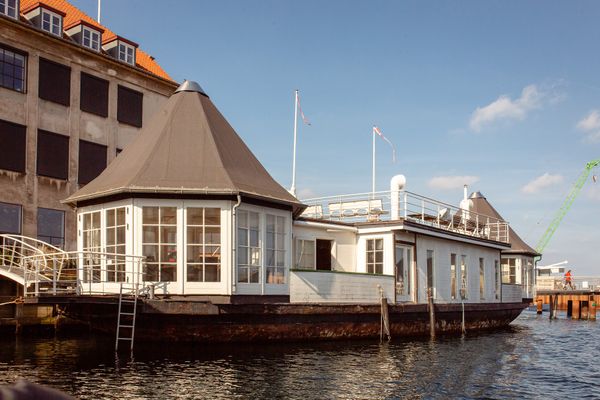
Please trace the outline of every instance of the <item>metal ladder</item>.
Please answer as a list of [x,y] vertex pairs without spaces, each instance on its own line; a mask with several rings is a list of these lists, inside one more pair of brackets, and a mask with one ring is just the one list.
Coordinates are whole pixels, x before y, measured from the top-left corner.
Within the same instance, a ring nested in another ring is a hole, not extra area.
[[121,283],[120,287],[117,324],[115,346],[115,351],[118,351],[120,341],[130,341],[130,350],[133,350],[135,329],[136,314],[138,295],[138,284],[127,284]]

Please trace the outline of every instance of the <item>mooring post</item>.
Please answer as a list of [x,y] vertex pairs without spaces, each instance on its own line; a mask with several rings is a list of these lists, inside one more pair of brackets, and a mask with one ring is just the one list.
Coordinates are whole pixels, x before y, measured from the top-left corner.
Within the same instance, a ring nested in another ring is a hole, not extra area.
[[543,308],[543,301],[542,299],[538,297],[537,302],[536,300],[537,306],[537,314],[542,314]]
[[555,296],[553,311],[553,318],[556,320],[559,307],[559,302],[560,296],[558,295]]
[[433,288],[428,288],[428,293],[427,291],[428,297],[429,314],[430,320],[430,335],[433,340],[435,337],[435,314],[433,298]]
[[554,307],[553,300],[554,300],[552,295],[549,295],[549,319],[553,319],[553,311]]
[[595,297],[594,295],[590,295],[589,304],[590,304],[589,309],[589,319],[592,320],[596,320],[596,311],[597,305],[595,301]]

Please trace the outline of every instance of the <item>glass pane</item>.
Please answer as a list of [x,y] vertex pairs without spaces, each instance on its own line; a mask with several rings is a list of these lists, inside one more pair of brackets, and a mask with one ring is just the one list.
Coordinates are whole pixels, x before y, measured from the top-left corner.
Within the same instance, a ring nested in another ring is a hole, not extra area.
[[158,226],[143,226],[143,243],[158,243]]
[[367,263],[371,264],[375,262],[375,254],[373,252],[369,252],[368,254],[367,252]]
[[121,244],[125,243],[125,227],[123,226],[116,228],[117,234],[117,244]]
[[248,212],[244,211],[239,211],[238,216],[237,214],[238,223],[238,227],[243,228],[247,228],[248,226]]
[[208,244],[220,244],[220,227],[206,227],[205,230],[205,243]]
[[177,261],[177,254],[176,247],[171,245],[164,245],[160,246],[160,261],[163,262],[171,262],[173,263]]
[[38,211],[37,221],[38,235],[47,236],[53,239],[58,239],[62,240],[64,237],[64,211],[41,208],[39,208]]
[[190,244],[202,244],[204,239],[203,234],[203,228],[201,227],[188,227],[187,230],[187,243]]
[[143,256],[146,257],[146,263],[150,263],[158,261],[158,246],[156,245],[144,245],[143,248]]
[[176,274],[176,264],[161,264],[160,273],[160,281],[163,282],[173,282],[177,281]]
[[203,270],[202,265],[194,264],[187,264],[187,281],[192,282],[202,282],[203,280]]
[[383,239],[376,239],[376,249],[379,250],[383,250]]
[[250,283],[258,283],[259,281],[259,268],[255,267],[250,267],[249,270],[250,278],[249,276]]
[[96,212],[92,213],[92,223],[94,228],[99,229],[101,228],[100,217],[100,212]]
[[285,246],[285,235],[281,234],[277,234],[276,241],[276,249],[280,250],[284,250]]
[[277,232],[282,233],[282,235],[285,231],[285,218],[283,217],[277,217]]
[[249,233],[249,245],[251,246],[258,247],[259,243],[259,232],[256,230],[250,230]]
[[205,246],[205,263],[220,263],[221,252],[221,248],[218,246]]
[[176,243],[177,239],[177,235],[176,234],[177,230],[177,226],[161,226],[161,234],[160,239],[161,243]]
[[267,225],[266,230],[267,228],[267,233],[271,232],[275,232],[275,217],[272,215],[267,215],[266,220]]
[[204,271],[205,269],[205,282],[219,282],[220,280],[220,265],[206,265]]
[[176,224],[176,214],[177,208],[175,207],[161,207],[160,211],[161,213],[160,218],[161,224],[172,224],[172,225]]
[[116,237],[115,230],[114,228],[107,228],[106,231],[106,242],[107,246],[110,246],[115,244],[116,243],[115,241]]
[[238,264],[241,265],[248,265],[248,255],[249,249],[245,248],[239,248],[238,251]]
[[249,278],[248,269],[247,267],[242,267],[238,268],[238,282],[240,282],[247,283]]
[[221,210],[218,208],[206,208],[205,211],[205,224],[207,225],[211,225],[220,226],[220,214]]
[[143,207],[143,224],[158,224],[158,207]]
[[374,240],[370,239],[368,240],[367,241],[367,249],[368,251],[372,251],[374,248]]
[[266,251],[266,255],[267,261],[266,259],[267,264],[265,265],[270,266],[275,266],[275,251],[273,250],[268,250]]
[[187,224],[190,225],[202,225],[203,223],[203,209],[201,208],[187,208]]
[[279,251],[277,251],[276,254],[276,264],[278,267],[282,267],[286,264],[284,264],[285,256],[285,252]]
[[251,253],[251,257],[250,261],[251,265],[261,265],[260,258],[260,249],[258,248],[252,248],[250,249]]
[[258,230],[259,224],[259,217],[258,213],[252,212],[250,213],[249,214],[249,227]]
[[203,250],[203,246],[189,246],[188,244],[187,249],[187,263],[191,262],[200,263],[204,262],[203,256],[204,252]]
[[267,230],[266,239],[266,248],[269,249],[274,249],[275,247],[275,234],[268,231]]
[[248,231],[245,229],[239,228],[238,231],[238,245],[241,246],[247,246],[248,244]]
[[383,262],[383,252],[379,252],[379,251],[375,253],[376,257],[376,262],[380,263]]
[[107,227],[111,227],[114,226],[116,221],[115,216],[115,210],[113,209],[106,211],[106,225]]
[[145,271],[144,276],[144,280],[147,281],[155,282],[159,280],[158,268],[158,264],[146,264],[144,269]]
[[120,225],[125,225],[125,219],[126,209],[124,208],[121,208],[117,209],[117,224]]

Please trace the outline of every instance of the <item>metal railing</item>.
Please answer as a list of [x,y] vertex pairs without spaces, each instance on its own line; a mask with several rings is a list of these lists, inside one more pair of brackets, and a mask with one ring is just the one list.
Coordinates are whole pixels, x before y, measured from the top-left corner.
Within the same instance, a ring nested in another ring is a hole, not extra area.
[[483,238],[509,244],[509,224],[503,220],[464,209],[407,191],[383,191],[316,198],[302,200],[308,207],[301,216],[309,218],[355,223],[360,222],[367,222],[405,220],[473,237]]
[[24,285],[24,297],[47,295],[74,294],[119,294],[121,282],[131,284],[143,291],[148,290],[154,283],[144,283],[144,257],[121,254],[90,251],[80,251],[66,252],[39,240],[17,235],[0,235],[0,273]]

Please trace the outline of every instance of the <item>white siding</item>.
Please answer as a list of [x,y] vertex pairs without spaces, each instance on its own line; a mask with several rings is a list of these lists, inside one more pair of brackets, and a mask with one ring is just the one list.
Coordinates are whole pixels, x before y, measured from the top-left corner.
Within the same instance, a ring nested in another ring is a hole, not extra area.
[[[293,225],[294,250],[295,252],[296,239],[311,240],[320,239],[333,240],[332,253],[332,269],[337,271],[356,272],[356,235],[353,231],[340,230],[336,230],[334,225],[329,229],[325,227],[317,226]],[[292,262],[295,263],[295,258]]]

